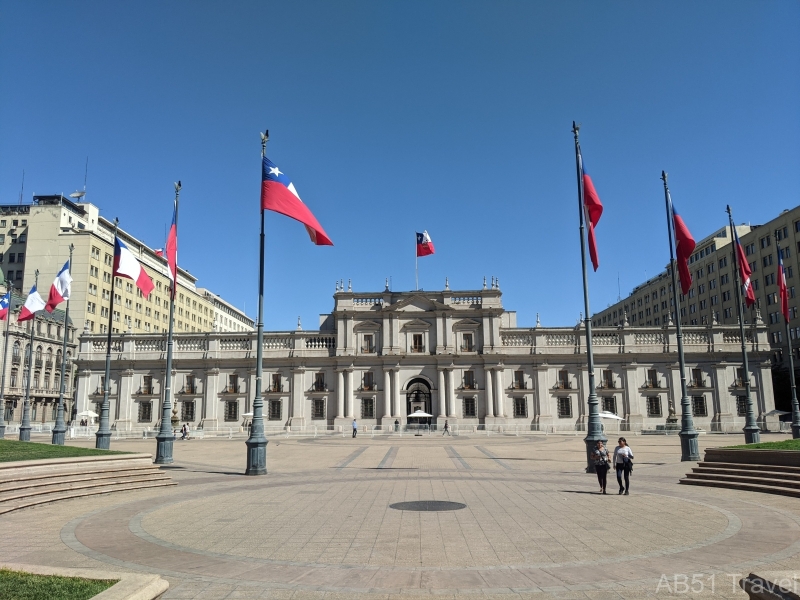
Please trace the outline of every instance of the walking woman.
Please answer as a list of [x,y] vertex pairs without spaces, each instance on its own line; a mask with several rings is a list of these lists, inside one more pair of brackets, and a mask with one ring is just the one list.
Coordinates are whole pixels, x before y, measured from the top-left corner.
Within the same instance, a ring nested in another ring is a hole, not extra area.
[[[613,460],[616,470],[616,475],[619,486],[619,494],[629,495],[629,477],[632,470],[633,462],[633,454],[624,437],[618,439],[618,445],[614,451]],[[623,474],[624,476],[624,488],[623,485]]]
[[610,468],[609,462],[610,462],[608,450],[604,446],[603,441],[598,440],[596,449],[593,452],[595,468],[600,488],[600,493],[606,494],[607,473]]

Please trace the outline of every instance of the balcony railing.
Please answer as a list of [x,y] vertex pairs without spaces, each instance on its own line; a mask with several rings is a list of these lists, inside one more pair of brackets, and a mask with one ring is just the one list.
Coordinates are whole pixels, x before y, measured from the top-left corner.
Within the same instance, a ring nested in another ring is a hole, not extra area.
[[52,369],[53,365],[53,361],[54,360],[50,359],[45,362],[45,367],[48,369]]
[[139,395],[153,395],[154,393],[154,389],[152,385],[150,386],[142,386],[137,390],[136,394]]
[[422,346],[412,346],[411,348],[411,352],[414,353],[423,353],[424,351],[424,347]]
[[661,382],[650,381],[646,381],[642,386],[642,388],[649,389],[661,389],[662,387],[660,383]]
[[560,381],[555,384],[554,389],[572,389],[572,383],[570,382]]
[[35,367],[36,368],[41,368],[43,365],[43,359],[41,358],[35,358],[35,363],[34,361]]
[[361,351],[361,353],[368,354],[376,353],[375,352],[375,347],[373,346],[362,346]]
[[516,389],[518,390],[523,389],[527,389],[527,382],[523,381],[513,381],[511,385],[511,389]]
[[475,350],[474,345],[470,344],[464,344],[466,345],[461,345],[461,352],[474,352]]
[[695,388],[703,388],[707,387],[707,383],[706,380],[702,379],[693,379],[688,382],[688,387]]
[[180,394],[196,394],[198,393],[196,385],[192,385],[190,386],[185,386],[177,393]]
[[228,385],[223,388],[222,393],[233,394],[239,393],[239,386],[237,385]]
[[17,365],[19,365],[21,362],[21,356],[17,355],[13,355],[15,356],[12,356],[12,364]]
[[616,389],[616,385],[614,381],[602,381],[598,384],[597,388],[600,389]]
[[366,384],[362,385],[362,391],[377,391],[377,385],[373,383],[371,384]]
[[283,385],[281,384],[274,384],[274,383],[268,388],[268,392],[273,393],[278,393],[283,392]]
[[462,387],[462,389],[467,390],[475,390],[478,388],[477,387],[476,383],[472,382],[465,382]]
[[311,391],[318,392],[326,392],[329,390],[328,389],[327,385],[323,382],[315,382],[312,386],[312,387]]

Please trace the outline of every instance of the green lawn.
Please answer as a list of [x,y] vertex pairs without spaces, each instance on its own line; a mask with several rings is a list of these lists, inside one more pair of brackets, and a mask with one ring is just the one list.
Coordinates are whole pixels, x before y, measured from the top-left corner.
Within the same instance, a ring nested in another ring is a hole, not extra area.
[[97,595],[115,584],[117,580],[97,580],[69,577],[35,575],[27,573],[0,569],[0,598],[18,600],[85,600]]
[[69,446],[59,446],[46,443],[24,442],[12,440],[0,440],[0,462],[47,459],[56,458],[65,458],[115,454],[127,454],[123,452]]
[[759,449],[788,450],[800,450],[800,439],[789,439],[775,442],[764,442],[755,444],[731,446],[728,448]]

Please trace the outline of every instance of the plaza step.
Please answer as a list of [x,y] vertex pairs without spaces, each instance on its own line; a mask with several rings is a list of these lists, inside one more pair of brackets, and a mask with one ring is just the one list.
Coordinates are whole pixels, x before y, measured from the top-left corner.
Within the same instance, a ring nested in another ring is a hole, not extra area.
[[800,497],[800,468],[796,467],[779,465],[764,465],[745,463],[700,462],[684,479],[679,480],[680,484],[715,487],[774,494],[795,497]]
[[176,485],[166,473],[152,463],[152,456],[148,454],[130,454],[60,459],[0,463],[0,515],[23,508],[74,498],[103,494]]

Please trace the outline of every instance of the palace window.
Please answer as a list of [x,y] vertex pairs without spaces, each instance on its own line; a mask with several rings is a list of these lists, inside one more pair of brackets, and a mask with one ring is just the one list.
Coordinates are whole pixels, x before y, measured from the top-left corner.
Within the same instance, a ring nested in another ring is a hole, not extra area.
[[269,403],[268,420],[281,420],[282,416],[282,400],[270,400]]
[[514,389],[526,389],[524,374],[525,373],[521,370],[514,371],[513,386]]
[[463,388],[469,390],[476,389],[474,376],[474,372],[470,370],[466,370],[468,371],[464,371]]
[[473,337],[473,333],[463,333],[461,352],[474,352]]
[[464,398],[463,403],[463,413],[465,418],[473,418],[477,417],[477,405],[476,400],[473,396],[469,398]]
[[371,391],[375,389],[374,379],[374,375],[372,371],[367,371],[363,373],[363,390]]
[[413,334],[412,341],[412,346],[411,351],[417,353],[424,352],[424,341],[423,334]]
[[363,337],[362,353],[374,353],[375,351],[374,340],[374,336],[371,334],[365,334]]
[[191,394],[196,393],[196,384],[194,375],[186,375],[185,382],[184,393]]
[[525,418],[528,416],[527,412],[527,403],[525,397],[521,398],[514,398],[514,418]]
[[326,391],[325,378],[325,372],[316,372],[315,375],[314,387],[314,391]]
[[363,398],[361,402],[361,419],[375,419],[375,402],[374,398]]
[[228,393],[238,393],[238,374],[229,374],[228,379],[228,385],[225,391]]
[[745,396],[736,396],[737,416],[741,417],[746,416],[747,412],[747,402]]
[[558,389],[571,389],[571,383],[569,380],[569,374],[567,370],[561,370],[558,375],[558,379],[557,386]]
[[271,383],[270,392],[282,392],[282,386],[281,377],[280,373],[273,373],[271,376]]
[[195,401],[185,401],[180,404],[182,405],[181,412],[181,421],[195,421]]
[[698,417],[707,417],[708,415],[707,411],[706,400],[704,396],[693,396],[692,399],[692,410],[693,416]]
[[316,398],[312,400],[312,419],[325,419],[325,398]]
[[229,422],[238,420],[238,401],[234,400],[232,401],[226,401],[225,404],[224,420]]
[[141,394],[153,394],[153,378],[149,375],[142,376]]
[[660,397],[656,396],[647,398],[647,413],[649,417],[658,417],[662,416],[661,401]]
[[616,414],[616,399],[613,397],[604,397],[602,405],[605,412],[609,412],[615,414]]
[[572,417],[572,412],[571,399],[568,397],[558,397],[558,418],[567,418]]

